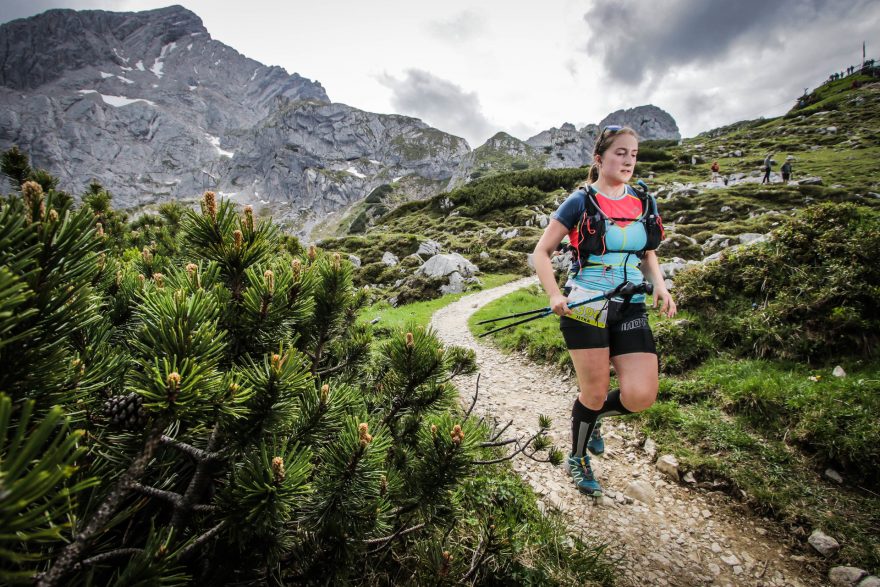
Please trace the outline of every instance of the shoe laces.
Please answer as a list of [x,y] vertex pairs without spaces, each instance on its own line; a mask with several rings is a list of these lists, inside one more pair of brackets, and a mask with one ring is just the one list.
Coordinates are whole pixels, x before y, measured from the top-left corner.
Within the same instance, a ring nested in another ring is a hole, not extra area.
[[579,458],[580,464],[584,471],[587,479],[593,479],[593,474],[591,469],[591,465],[589,461],[586,457]]

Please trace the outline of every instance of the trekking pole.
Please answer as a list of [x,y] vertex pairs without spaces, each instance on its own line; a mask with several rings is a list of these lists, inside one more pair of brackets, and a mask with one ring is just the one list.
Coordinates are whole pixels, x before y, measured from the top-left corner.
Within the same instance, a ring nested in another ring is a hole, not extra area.
[[[647,281],[637,285],[628,281],[612,289],[608,290],[596,297],[567,304],[567,308],[573,308],[604,299],[610,299],[618,295],[629,297],[638,293],[647,293],[649,294],[653,292],[653,285]],[[489,323],[524,316],[529,316],[528,318],[504,325],[494,329],[478,335],[478,338],[534,320],[545,317],[553,313],[549,306],[543,308],[482,321],[478,322],[477,324]]]

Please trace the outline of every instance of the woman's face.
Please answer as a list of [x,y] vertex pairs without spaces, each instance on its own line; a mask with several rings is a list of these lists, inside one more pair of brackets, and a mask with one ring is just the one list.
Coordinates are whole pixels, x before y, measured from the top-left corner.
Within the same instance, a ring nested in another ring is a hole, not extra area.
[[596,155],[596,161],[600,166],[600,173],[604,180],[612,184],[628,182],[631,178],[636,162],[638,150],[638,140],[630,134],[620,134],[614,138],[608,149],[601,155]]

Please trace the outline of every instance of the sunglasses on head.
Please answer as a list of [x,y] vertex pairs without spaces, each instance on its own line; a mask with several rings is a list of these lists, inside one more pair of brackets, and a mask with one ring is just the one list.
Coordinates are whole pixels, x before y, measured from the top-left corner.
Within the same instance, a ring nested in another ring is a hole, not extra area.
[[619,125],[608,125],[603,128],[601,135],[602,134],[603,135],[607,132],[617,132],[623,129],[623,126]]

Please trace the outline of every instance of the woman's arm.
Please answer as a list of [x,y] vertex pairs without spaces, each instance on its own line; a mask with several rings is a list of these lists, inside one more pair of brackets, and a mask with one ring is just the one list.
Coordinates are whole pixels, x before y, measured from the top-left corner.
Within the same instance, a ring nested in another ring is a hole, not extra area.
[[652,283],[654,289],[653,294],[653,306],[656,308],[660,304],[660,313],[672,318],[676,313],[677,307],[670,293],[666,287],[656,254],[652,249],[645,252],[640,268],[646,279]]
[[571,309],[567,307],[567,298],[560,292],[550,258],[553,253],[568,231],[562,223],[555,219],[551,219],[548,225],[533,252],[533,260],[537,276],[549,298],[552,311],[558,315],[563,316],[571,313]]

